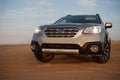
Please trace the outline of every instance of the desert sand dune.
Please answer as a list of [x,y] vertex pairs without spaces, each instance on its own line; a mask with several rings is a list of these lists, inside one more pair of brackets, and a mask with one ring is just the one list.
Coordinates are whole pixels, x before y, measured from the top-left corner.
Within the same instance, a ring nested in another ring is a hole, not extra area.
[[47,63],[44,63],[37,61],[30,49],[30,46],[28,45],[22,44],[24,45],[0,45],[0,80],[120,80],[120,41],[113,41],[112,44],[111,54],[111,58],[108,63],[104,64],[95,63],[90,57],[91,56],[73,56],[57,55],[54,59]]

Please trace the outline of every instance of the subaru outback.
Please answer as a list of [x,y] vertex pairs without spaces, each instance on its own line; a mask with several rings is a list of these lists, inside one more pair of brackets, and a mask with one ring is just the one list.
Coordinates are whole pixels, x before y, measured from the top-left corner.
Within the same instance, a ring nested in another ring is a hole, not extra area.
[[77,54],[77,55],[84,54],[91,55],[91,57],[95,62],[102,63],[106,63],[110,58],[110,52],[111,40],[107,31],[107,29],[112,27],[112,24],[109,22],[105,23],[105,26],[104,24],[102,21],[102,20],[99,15],[100,14],[95,14],[97,15],[68,15],[61,18],[54,23],[49,25],[44,25],[39,27],[35,29],[35,34],[34,32],[33,37],[31,43],[31,49],[33,52],[35,56],[39,61],[43,62],[47,62],[52,59],[53,59],[55,55],[60,54],[64,54],[68,55]]

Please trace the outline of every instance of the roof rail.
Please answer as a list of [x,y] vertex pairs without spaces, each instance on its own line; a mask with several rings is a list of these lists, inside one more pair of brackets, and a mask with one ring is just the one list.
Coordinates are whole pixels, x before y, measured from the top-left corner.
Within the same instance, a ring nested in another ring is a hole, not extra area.
[[66,15],[68,16],[66,17],[73,16],[69,14],[70,15]]
[[99,14],[96,14],[96,16],[99,16]]

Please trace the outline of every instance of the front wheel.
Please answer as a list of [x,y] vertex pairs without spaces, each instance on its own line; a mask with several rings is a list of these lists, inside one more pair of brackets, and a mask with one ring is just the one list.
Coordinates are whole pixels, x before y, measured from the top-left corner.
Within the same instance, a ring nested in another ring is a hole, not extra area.
[[92,59],[93,58],[95,62],[104,63],[106,63],[110,58],[110,44],[107,40],[104,45],[104,49],[103,49],[101,54],[99,55],[101,56],[98,56],[92,55]]
[[54,58],[55,54],[49,53],[36,52],[34,54],[37,59],[42,62],[47,62]]

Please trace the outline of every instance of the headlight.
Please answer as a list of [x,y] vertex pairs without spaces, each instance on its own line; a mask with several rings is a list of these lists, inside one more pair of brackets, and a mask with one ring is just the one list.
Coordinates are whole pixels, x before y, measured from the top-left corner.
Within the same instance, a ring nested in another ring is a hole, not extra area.
[[40,33],[41,31],[41,29],[37,27],[36,29],[35,27],[35,33]]
[[89,27],[84,30],[83,33],[100,33],[101,31],[101,27],[99,26],[95,26],[93,27]]

